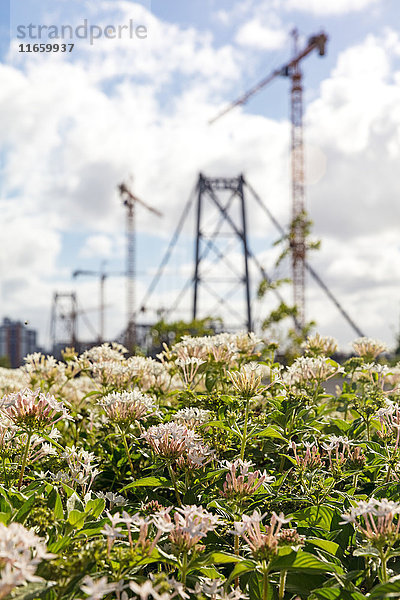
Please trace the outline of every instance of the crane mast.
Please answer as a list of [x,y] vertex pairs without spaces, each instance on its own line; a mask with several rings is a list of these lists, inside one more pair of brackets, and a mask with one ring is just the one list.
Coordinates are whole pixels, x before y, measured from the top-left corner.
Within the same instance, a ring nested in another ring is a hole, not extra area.
[[135,247],[134,224],[135,210],[134,201],[129,198],[124,201],[124,203],[127,208],[126,230],[127,246],[127,260],[126,267],[127,285],[126,290],[127,296],[126,300],[127,304],[127,321],[126,344],[127,348],[131,351],[136,345],[136,323],[134,318],[135,304]]
[[126,331],[125,344],[130,352],[136,345],[136,325],[134,317],[135,305],[135,246],[134,227],[135,205],[135,198],[124,183],[119,185],[119,189],[123,204],[127,208],[126,217],[126,240],[127,244],[126,263],[126,295],[127,327]]
[[121,183],[118,187],[124,205],[127,209],[126,224],[127,252],[126,265],[126,292],[127,296],[126,300],[127,304],[127,327],[125,337],[125,344],[128,350],[132,352],[136,345],[136,324],[135,301],[135,268],[136,264],[135,249],[135,232],[134,228],[135,222],[135,204],[139,203],[151,212],[159,216],[163,216],[161,212],[145,203],[132,193],[125,183]]
[[[306,255],[305,234],[305,186],[304,163],[303,120],[302,77],[299,61],[295,61],[290,71],[291,83],[291,142],[292,196],[292,216],[290,236],[290,241],[292,261],[293,296],[294,304],[297,308],[297,329],[302,329],[305,324],[305,259]],[[298,51],[297,46],[298,38],[296,29],[293,33],[294,43],[294,55],[296,56]]]
[[298,51],[298,33],[295,28],[292,32],[294,44],[293,58],[286,64],[272,72],[208,122],[211,124],[237,106],[245,104],[250,98],[279,76],[291,77],[291,166],[292,192],[292,204],[291,225],[289,239],[292,261],[293,299],[298,312],[295,321],[296,330],[300,333],[305,323],[305,274],[306,244],[305,238],[306,230],[305,199],[304,146],[303,137],[303,118],[302,75],[299,63],[310,54],[313,50],[317,50],[320,56],[325,56],[325,49],[328,38],[324,32],[309,37],[306,47],[302,51]]

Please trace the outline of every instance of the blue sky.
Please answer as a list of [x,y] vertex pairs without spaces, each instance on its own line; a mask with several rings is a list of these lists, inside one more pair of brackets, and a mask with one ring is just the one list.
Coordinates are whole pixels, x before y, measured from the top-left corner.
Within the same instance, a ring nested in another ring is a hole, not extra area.
[[[304,45],[308,36],[324,29],[330,38],[325,58],[312,54],[303,62],[307,175],[307,208],[314,223],[314,236],[322,240],[321,250],[309,259],[364,332],[393,344],[399,321],[398,162],[400,155],[400,48],[397,0],[157,0],[138,2],[122,1],[11,0],[10,15],[4,2],[0,8],[0,110],[1,194],[0,255],[1,315],[27,320],[40,331],[42,344],[46,344],[52,292],[76,289],[81,307],[92,306],[98,290],[96,277],[72,281],[71,272],[77,268],[98,270],[104,260],[110,273],[121,272],[125,265],[124,213],[115,186],[131,177],[136,194],[165,213],[160,223],[143,209],[137,215],[137,298],[141,297],[155,271],[199,172],[222,176],[243,173],[285,226],[290,219],[289,104],[289,81],[280,78],[242,107],[211,127],[206,122],[226,104],[291,57],[290,31],[296,25]],[[131,19],[149,28],[146,40],[76,40],[72,53],[33,54],[17,52],[22,40],[16,39],[16,26],[31,23],[80,25],[84,19],[99,26],[124,24]],[[156,309],[171,305],[181,285],[192,273],[194,217],[189,218],[166,279],[155,293],[146,319],[155,318]],[[355,335],[311,281],[307,287],[307,316],[316,320],[320,331],[337,337],[344,348]],[[250,244],[268,271],[274,273],[276,231],[249,203]],[[125,285],[123,277],[114,277],[107,282],[108,309],[106,319],[107,337],[113,338],[125,323]],[[259,319],[275,306],[272,298],[254,306]],[[190,296],[183,301],[181,316],[189,314]],[[203,312],[213,308],[210,300],[204,297]],[[258,274],[253,270],[253,289],[258,284]],[[277,275],[288,275],[283,266]],[[82,337],[89,335],[82,324]]]

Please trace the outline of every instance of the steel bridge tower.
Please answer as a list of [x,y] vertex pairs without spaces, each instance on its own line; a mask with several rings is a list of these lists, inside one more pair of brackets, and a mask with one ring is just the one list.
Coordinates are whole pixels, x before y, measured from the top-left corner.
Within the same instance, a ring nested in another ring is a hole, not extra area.
[[64,345],[68,345],[78,350],[77,345],[77,317],[78,313],[77,302],[77,298],[75,292],[54,292],[51,314],[50,335],[53,352],[59,344]]
[[[200,174],[197,187],[195,262],[193,281],[193,319],[198,318],[200,299],[203,291],[217,300],[218,305],[225,305],[232,317],[236,318],[248,331],[252,331],[252,320],[250,296],[249,254],[247,238],[246,209],[243,175],[231,178],[210,178]],[[245,320],[240,310],[232,306],[233,295],[242,287],[245,306]],[[229,256],[229,251],[240,248],[242,256],[240,263]],[[210,275],[212,259],[218,264],[219,273],[214,277]],[[226,286],[233,282],[233,287],[227,294]],[[225,288],[222,295],[216,290],[221,289],[221,284]]]

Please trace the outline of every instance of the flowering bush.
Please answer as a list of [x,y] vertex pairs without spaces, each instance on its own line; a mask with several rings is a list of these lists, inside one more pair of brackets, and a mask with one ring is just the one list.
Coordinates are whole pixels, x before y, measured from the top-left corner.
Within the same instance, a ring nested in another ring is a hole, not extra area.
[[334,339],[316,335],[303,342],[303,354],[287,367],[274,360],[276,348],[252,334],[222,334],[207,337],[185,338],[153,359],[136,356],[125,358],[126,350],[120,344],[105,344],[79,355],[67,348],[63,363],[37,353],[27,357],[24,368],[0,371],[0,598],[27,600],[125,600],[134,599],[233,600],[320,600],[374,600],[400,597],[400,365],[390,367],[377,360],[387,348],[381,342],[364,338],[354,341],[354,355],[341,366],[330,357],[337,347]]

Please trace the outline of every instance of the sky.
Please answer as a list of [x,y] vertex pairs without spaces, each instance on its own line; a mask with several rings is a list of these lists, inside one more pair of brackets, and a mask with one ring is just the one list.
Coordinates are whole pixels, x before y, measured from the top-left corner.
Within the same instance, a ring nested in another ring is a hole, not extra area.
[[[400,21],[397,0],[142,0],[11,0],[0,5],[0,316],[21,320],[39,332],[40,344],[49,349],[53,294],[76,292],[79,306],[78,335],[86,340],[99,334],[99,272],[106,272],[105,338],[116,339],[126,324],[125,212],[116,186],[127,181],[139,198],[164,214],[161,218],[139,206],[136,212],[136,305],[141,303],[201,172],[210,177],[235,177],[242,173],[281,224],[287,228],[291,214],[289,80],[279,77],[245,104],[210,126],[208,121],[227,104],[292,57],[291,30],[298,28],[300,47],[305,46],[309,36],[324,30],[329,37],[326,56],[311,55],[302,62],[304,90],[304,135],[306,159],[306,208],[313,223],[312,238],[321,241],[321,249],[309,254],[309,262],[365,335],[383,340],[392,348],[399,330],[400,204],[398,200],[400,153]],[[195,218],[193,211],[188,217],[165,274],[139,319],[148,323],[173,305],[181,288],[193,274]],[[279,233],[251,197],[246,199],[249,247],[273,278],[291,277],[288,263],[275,268]],[[318,332],[336,337],[344,350],[357,335],[320,288],[308,278],[306,289],[306,318],[316,320]],[[253,264],[250,268],[255,328],[278,303],[272,294],[259,302],[254,295],[261,276]],[[200,298],[200,316],[210,313],[231,319],[204,291]],[[66,52],[27,52],[34,43],[66,44]],[[226,266],[208,257],[203,267],[222,281]],[[190,318],[191,296],[189,291],[171,318]],[[230,248],[230,261],[240,266],[243,259],[239,246]],[[236,311],[244,312],[239,290],[230,298]],[[286,284],[281,292],[290,303],[292,290]],[[94,274],[72,278],[76,269],[90,271]],[[211,227],[216,217],[209,206],[206,213]],[[63,26],[65,39],[57,39]]]

